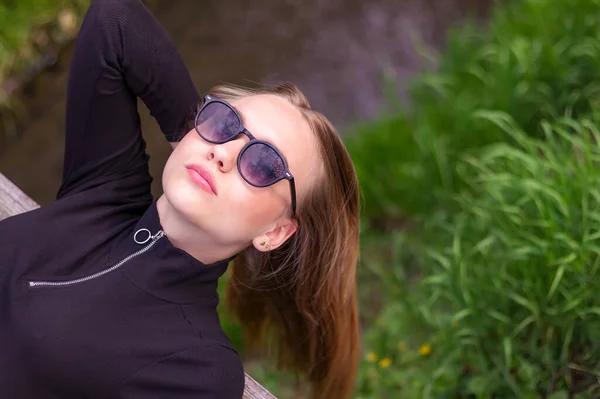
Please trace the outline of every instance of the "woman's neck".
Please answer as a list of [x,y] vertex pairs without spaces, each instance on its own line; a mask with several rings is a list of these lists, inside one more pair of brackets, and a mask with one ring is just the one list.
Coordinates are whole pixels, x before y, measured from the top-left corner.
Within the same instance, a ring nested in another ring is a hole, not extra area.
[[160,222],[164,233],[172,244],[177,248],[184,251],[199,261],[205,264],[211,264],[231,257],[239,252],[240,249],[223,246],[218,243],[204,231],[188,221],[182,214],[173,208],[164,194],[157,199],[157,210]]

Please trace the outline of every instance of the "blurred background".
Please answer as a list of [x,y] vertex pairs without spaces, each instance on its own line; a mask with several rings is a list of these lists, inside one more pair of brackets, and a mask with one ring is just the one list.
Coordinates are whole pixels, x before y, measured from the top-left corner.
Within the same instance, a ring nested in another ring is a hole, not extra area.
[[[315,107],[329,117],[342,134],[359,173],[363,202],[359,283],[363,354],[355,391],[355,398],[600,398],[600,278],[600,155],[598,121],[600,86],[600,0],[344,0],[204,0],[146,0],[146,4],[176,43],[200,93],[221,81],[247,85],[288,79],[298,84]],[[67,76],[72,44],[90,0],[0,0],[0,171],[42,206],[52,201],[60,185],[64,139],[64,111]],[[246,350],[241,330],[221,307],[224,327],[243,357],[246,371],[280,399],[303,397],[304,384],[273,365],[267,353]],[[148,144],[155,197],[161,194],[160,173],[171,149],[140,102],[144,136]]]
[[[205,1],[183,0],[146,0],[146,4],[174,40],[201,94],[220,81],[247,85],[284,79],[294,81],[307,95],[314,107],[324,112],[338,128],[375,117],[385,102],[384,78],[395,79],[393,92],[405,97],[406,77],[430,62],[418,55],[424,44],[443,46],[446,28],[469,14],[484,15],[487,3],[475,0],[409,1],[380,0],[369,2],[354,0],[289,0],[283,1],[213,0]],[[52,201],[61,181],[66,83],[72,40],[90,0],[0,0],[0,76],[4,90],[14,94],[2,113],[4,136],[0,144],[0,170],[41,205]],[[148,151],[153,161],[154,193],[159,194],[162,167],[170,152],[154,122],[140,101]],[[36,73],[44,66],[51,67],[40,74]],[[11,136],[19,139],[5,141]],[[16,68],[20,73],[9,73]]]

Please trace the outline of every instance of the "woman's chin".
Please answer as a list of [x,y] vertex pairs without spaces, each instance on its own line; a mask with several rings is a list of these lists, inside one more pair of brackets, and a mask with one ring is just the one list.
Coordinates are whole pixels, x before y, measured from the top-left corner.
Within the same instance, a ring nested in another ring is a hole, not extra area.
[[184,182],[179,182],[173,185],[169,184],[164,189],[164,194],[171,206],[180,213],[190,218],[199,213],[204,213],[202,212],[197,212],[208,206],[207,200],[204,196],[199,194],[198,190],[194,187]]

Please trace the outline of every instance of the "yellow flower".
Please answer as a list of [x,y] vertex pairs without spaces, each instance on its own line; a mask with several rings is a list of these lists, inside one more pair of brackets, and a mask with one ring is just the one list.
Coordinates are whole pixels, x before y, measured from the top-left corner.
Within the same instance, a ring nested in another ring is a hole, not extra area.
[[397,347],[399,351],[403,351],[406,350],[406,344],[402,341],[398,343]]
[[370,362],[375,362],[378,358],[377,354],[373,352],[371,352],[367,354],[366,359]]
[[420,355],[425,356],[427,356],[431,351],[431,347],[429,344],[425,344],[420,347],[418,351]]
[[381,359],[379,363],[379,366],[382,368],[386,368],[390,366],[392,362],[390,358],[384,357],[386,358]]

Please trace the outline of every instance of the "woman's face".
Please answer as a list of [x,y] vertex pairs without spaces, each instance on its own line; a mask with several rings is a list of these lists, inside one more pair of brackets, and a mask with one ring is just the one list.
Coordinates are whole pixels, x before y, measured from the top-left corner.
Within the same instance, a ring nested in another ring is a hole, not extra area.
[[[266,237],[272,248],[279,246],[294,232],[296,225],[290,216],[291,196],[289,181],[284,179],[270,186],[260,188],[249,185],[241,176],[237,167],[237,157],[249,138],[242,133],[234,140],[221,144],[212,144],[201,138],[193,128],[183,138],[176,147],[166,163],[162,177],[163,191],[171,206],[195,226],[215,239],[220,245],[244,247],[254,240],[255,245]],[[271,143],[282,153],[295,180],[298,202],[304,197],[321,170],[321,160],[316,139],[308,124],[297,108],[284,98],[269,94],[261,94],[230,101],[231,105],[240,113],[244,127],[257,139]],[[191,164],[200,165],[211,173],[216,194],[195,182],[195,174],[188,169]]]

